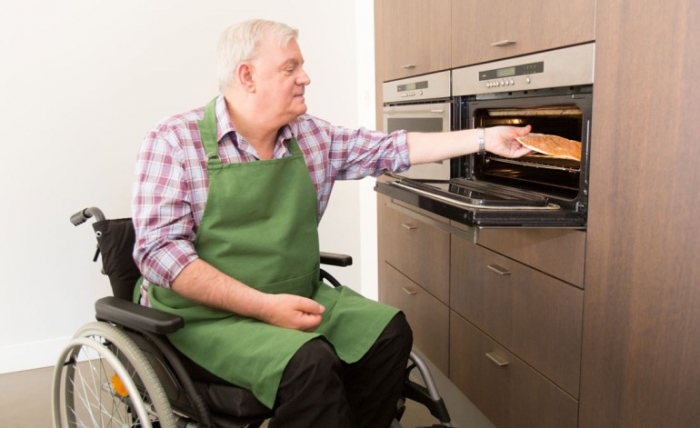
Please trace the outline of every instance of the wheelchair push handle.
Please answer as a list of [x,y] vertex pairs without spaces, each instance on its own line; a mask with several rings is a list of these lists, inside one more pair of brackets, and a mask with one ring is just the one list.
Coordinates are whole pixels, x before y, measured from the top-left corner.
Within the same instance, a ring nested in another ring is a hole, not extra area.
[[90,218],[94,216],[96,221],[101,221],[106,219],[103,213],[99,208],[94,207],[90,207],[82,210],[72,215],[70,218],[71,223],[76,226],[80,225],[87,221]]

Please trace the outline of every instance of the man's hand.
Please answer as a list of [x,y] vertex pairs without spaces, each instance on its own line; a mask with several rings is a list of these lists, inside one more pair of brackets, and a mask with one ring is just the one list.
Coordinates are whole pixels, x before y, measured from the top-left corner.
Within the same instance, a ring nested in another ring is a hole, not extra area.
[[186,266],[176,278],[171,287],[174,291],[193,301],[203,305],[253,318],[276,326],[304,331],[311,331],[319,326],[325,307],[310,299],[299,296],[286,294],[268,294],[252,288],[222,273],[212,266],[200,259],[196,259]]
[[516,158],[527,154],[532,151],[516,140],[516,138],[529,134],[531,129],[530,125],[523,127],[499,126],[485,129],[486,149],[490,152],[508,158]]
[[260,312],[257,318],[269,324],[285,328],[294,329],[302,331],[312,331],[320,325],[325,308],[318,303],[310,299],[299,296],[286,294],[266,294]]

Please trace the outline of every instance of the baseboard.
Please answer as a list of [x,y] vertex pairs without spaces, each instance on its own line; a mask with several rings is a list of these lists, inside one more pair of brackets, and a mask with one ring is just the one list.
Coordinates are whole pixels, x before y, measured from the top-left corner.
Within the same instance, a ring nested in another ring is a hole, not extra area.
[[69,341],[69,337],[63,338],[5,346],[0,347],[0,374],[16,372],[54,366],[58,359],[60,353]]

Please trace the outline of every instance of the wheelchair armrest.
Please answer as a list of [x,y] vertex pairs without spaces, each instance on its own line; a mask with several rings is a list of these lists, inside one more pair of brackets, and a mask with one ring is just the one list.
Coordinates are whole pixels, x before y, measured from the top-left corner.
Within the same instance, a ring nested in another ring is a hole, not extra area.
[[139,331],[144,331],[156,334],[169,334],[178,330],[184,326],[184,319],[178,316],[169,314],[152,308],[147,307],[122,299],[111,296],[98,299],[95,304],[96,316],[97,320],[108,321],[129,328]]
[[351,256],[343,254],[332,253],[326,252],[320,252],[320,260],[321,264],[345,267],[352,265],[353,261]]

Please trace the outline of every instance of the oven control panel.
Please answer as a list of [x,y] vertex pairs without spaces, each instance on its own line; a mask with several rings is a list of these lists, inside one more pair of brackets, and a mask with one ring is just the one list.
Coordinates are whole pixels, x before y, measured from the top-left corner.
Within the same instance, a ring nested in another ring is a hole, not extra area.
[[453,70],[452,96],[462,96],[517,91],[593,84],[595,44],[591,43],[577,46],[534,54],[521,57],[461,68]]
[[446,99],[450,97],[451,91],[450,71],[441,72],[407,78],[383,83],[383,103],[408,102],[413,102],[437,99]]

